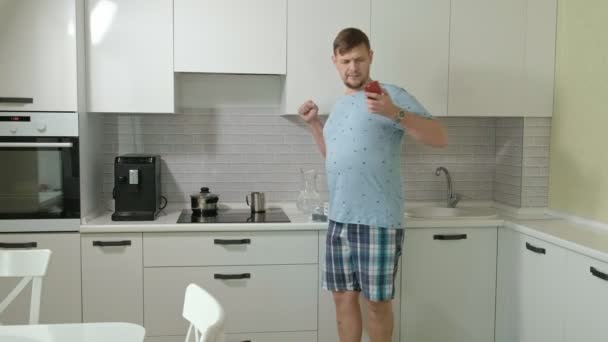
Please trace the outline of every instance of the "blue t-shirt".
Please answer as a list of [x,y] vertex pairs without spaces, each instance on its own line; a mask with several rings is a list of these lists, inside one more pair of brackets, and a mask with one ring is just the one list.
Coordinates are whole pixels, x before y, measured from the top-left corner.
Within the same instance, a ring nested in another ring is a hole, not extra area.
[[[385,228],[403,228],[404,201],[401,178],[401,145],[404,132],[403,126],[382,115],[370,113],[367,107],[365,93],[360,91],[340,97],[332,110],[323,130],[326,147],[326,170],[329,194],[329,219],[343,223],[361,224]],[[381,84],[395,105],[408,111],[426,117],[431,117],[423,106],[404,89],[390,84]]]

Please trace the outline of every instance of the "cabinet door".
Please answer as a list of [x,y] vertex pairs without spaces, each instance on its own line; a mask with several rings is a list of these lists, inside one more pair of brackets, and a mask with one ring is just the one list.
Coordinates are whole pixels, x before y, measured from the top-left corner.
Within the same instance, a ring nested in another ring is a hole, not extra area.
[[568,286],[566,296],[562,296],[567,302],[565,314],[566,319],[565,328],[565,337],[563,341],[578,341],[593,342],[606,341],[606,326],[608,326],[608,284],[608,264],[573,252],[568,252],[566,273]]
[[175,33],[175,72],[229,73],[260,74],[285,74],[286,68],[287,0],[224,0],[220,1],[202,0],[174,0]]
[[[40,309],[40,324],[77,323],[82,321],[81,307],[80,238],[78,233],[45,233],[43,234],[0,234],[0,242],[7,248],[0,248],[0,250],[18,250],[19,244],[26,244],[38,249],[48,249],[52,251],[46,275],[43,279]],[[5,325],[18,324],[27,324],[29,317],[29,313],[31,294],[31,285],[29,285],[15,300],[0,317],[0,322]],[[5,298],[9,291],[13,289],[20,279],[14,278],[0,278],[0,298]]]
[[402,311],[401,340],[407,342],[447,341],[456,342],[486,342],[494,340],[495,285],[496,279],[496,249],[497,227],[462,229],[458,228],[436,229],[407,229],[405,235],[402,282]]
[[[225,334],[225,342],[247,342],[245,341],[254,342],[317,342],[317,333],[314,331],[308,331],[306,332],[291,332],[269,333],[230,334]],[[185,335],[183,336],[171,336],[151,337],[147,337],[144,342],[185,342]]]
[[449,115],[466,116],[506,116],[523,115],[526,110],[524,95],[525,84],[524,65],[526,41],[526,14],[527,0],[455,0],[451,2],[450,39],[449,88],[448,109]]
[[497,291],[496,332],[496,342],[529,341],[563,341],[564,308],[565,288],[564,266],[566,262],[566,250],[538,239],[507,229],[502,229],[499,234]]
[[371,15],[371,42],[374,53],[371,77],[382,82],[395,84],[405,88],[409,92],[432,114],[438,116],[447,116],[448,65],[450,18],[450,0],[373,0]]
[[[326,231],[319,231],[319,298],[318,329],[318,342],[334,342],[338,341],[338,336],[337,325],[334,301],[331,292],[322,288],[323,266],[325,262],[326,246]],[[401,266],[399,266],[395,281],[395,297],[392,304],[394,317],[394,328],[392,341],[396,342],[400,341],[400,318],[401,308],[400,304],[401,288]],[[367,314],[362,296],[360,296],[360,305],[363,315],[363,334],[362,341],[366,342],[370,341],[367,331],[367,324],[366,322]],[[398,262],[402,264],[402,259]]]
[[349,27],[356,27],[369,34],[370,26],[370,12],[371,0],[337,0],[331,1],[311,0],[309,1],[290,1],[288,9],[288,39],[289,43],[287,49],[287,73],[283,99],[284,113],[294,114],[302,103],[310,99],[316,102],[319,107],[321,115],[329,113],[336,99],[344,93],[345,88],[331,60],[333,53],[333,41],[340,30]]
[[165,113],[174,113],[173,37],[173,2],[169,0],[129,0],[117,2],[102,0],[86,0],[87,26],[86,44],[87,48],[88,92],[88,108],[90,112]]
[[557,16],[557,0],[528,0],[526,14],[527,26],[525,64],[526,84],[525,98],[526,110],[523,114],[526,116],[541,116],[550,117],[553,113],[554,91],[555,57],[556,32]]
[[0,0],[0,88],[0,110],[11,111],[77,111],[76,63],[76,9],[74,0],[37,1],[33,0]]
[[83,322],[128,322],[143,325],[143,269],[142,234],[86,234],[81,237],[82,260],[83,312]]
[[145,268],[145,328],[148,336],[162,336],[183,334],[187,328],[187,323],[182,317],[185,290],[189,283],[195,283],[208,291],[220,302],[226,313],[226,333],[255,333],[289,331],[317,331],[317,290],[315,286],[317,282],[317,264],[303,265],[226,266],[208,267],[163,267]]

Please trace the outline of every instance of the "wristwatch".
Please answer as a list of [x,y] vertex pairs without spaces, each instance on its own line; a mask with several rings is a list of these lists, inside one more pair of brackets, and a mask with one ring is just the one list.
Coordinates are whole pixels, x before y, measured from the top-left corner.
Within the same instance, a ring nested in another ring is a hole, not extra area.
[[405,117],[407,113],[407,111],[400,109],[397,113],[395,119],[394,118],[395,123],[400,123]]

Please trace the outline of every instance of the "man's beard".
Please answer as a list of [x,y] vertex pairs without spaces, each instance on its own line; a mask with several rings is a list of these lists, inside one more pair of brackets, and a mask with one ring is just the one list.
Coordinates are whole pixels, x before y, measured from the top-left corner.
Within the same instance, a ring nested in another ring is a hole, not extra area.
[[365,82],[363,81],[357,82],[357,84],[352,84],[346,81],[344,83],[346,87],[347,87],[353,90],[357,90],[361,88]]
[[367,80],[367,78],[364,79],[360,81],[355,84],[349,83],[348,80],[344,81],[345,86],[352,90],[357,90],[361,89],[366,82]]

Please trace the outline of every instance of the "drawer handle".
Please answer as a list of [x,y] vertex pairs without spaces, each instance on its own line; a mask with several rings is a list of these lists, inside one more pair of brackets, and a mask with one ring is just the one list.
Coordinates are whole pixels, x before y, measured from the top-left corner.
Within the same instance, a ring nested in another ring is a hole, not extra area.
[[8,243],[0,242],[0,248],[9,249],[14,249],[33,248],[37,248],[37,242],[14,243]]
[[13,103],[28,104],[32,104],[34,99],[33,98],[21,97],[0,97],[0,103]]
[[538,254],[546,254],[546,250],[547,249],[538,247],[531,245],[532,244],[526,242],[526,248],[531,251]]
[[237,279],[249,279],[251,278],[251,274],[249,273],[244,273],[242,274],[214,274],[214,279],[228,280]]
[[232,240],[228,239],[214,239],[214,244],[219,245],[240,245],[249,244],[251,243],[251,239],[236,239]]
[[131,246],[131,240],[123,240],[121,241],[94,241],[92,242],[93,246],[104,247],[108,247],[127,246]]
[[590,271],[592,275],[603,280],[608,281],[608,274],[601,272],[594,267],[590,267]]
[[449,241],[454,240],[462,240],[467,239],[467,234],[448,234],[446,235],[434,235],[433,238],[435,240]]

